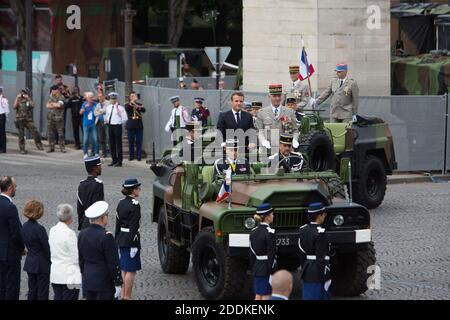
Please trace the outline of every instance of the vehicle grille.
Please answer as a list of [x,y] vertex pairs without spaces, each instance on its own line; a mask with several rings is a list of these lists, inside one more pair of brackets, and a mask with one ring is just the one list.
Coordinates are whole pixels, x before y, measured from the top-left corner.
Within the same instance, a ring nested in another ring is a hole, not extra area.
[[273,228],[294,227],[299,227],[306,223],[307,220],[305,211],[298,210],[274,209],[274,220],[272,224]]

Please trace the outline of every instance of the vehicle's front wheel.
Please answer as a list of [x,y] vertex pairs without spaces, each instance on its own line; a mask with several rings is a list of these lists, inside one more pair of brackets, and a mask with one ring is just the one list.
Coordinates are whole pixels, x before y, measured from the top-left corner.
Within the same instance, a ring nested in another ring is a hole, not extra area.
[[332,293],[339,296],[357,296],[367,291],[367,280],[369,276],[368,267],[375,265],[376,259],[376,254],[373,242],[368,244],[367,249],[351,253],[339,253],[336,258],[336,263],[333,263],[331,267],[332,280],[331,289]]
[[361,167],[358,180],[354,181],[352,194],[353,194],[354,201],[370,209],[377,208],[383,201],[385,195],[387,182],[386,174],[384,166],[382,162],[378,157],[369,154],[365,159],[361,165]]
[[170,241],[170,234],[169,236],[166,220],[166,213],[162,205],[159,210],[158,224],[157,235],[158,251],[160,263],[162,269],[165,273],[174,274],[184,274],[188,270],[190,261],[190,254],[186,247],[180,247],[176,245]]
[[193,259],[193,267],[195,279],[199,290],[203,297],[207,299],[240,299],[245,287],[247,274],[247,267],[245,260],[228,256],[222,246],[216,242],[213,228],[208,227],[202,230],[197,236],[192,249]]

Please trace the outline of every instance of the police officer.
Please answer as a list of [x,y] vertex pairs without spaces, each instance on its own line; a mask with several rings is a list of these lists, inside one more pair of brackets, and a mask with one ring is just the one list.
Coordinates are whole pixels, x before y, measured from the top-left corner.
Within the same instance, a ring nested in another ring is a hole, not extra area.
[[250,167],[248,161],[244,160],[238,159],[238,146],[239,142],[237,138],[232,139],[227,139],[225,147],[225,157],[222,159],[218,159],[214,162],[215,170],[215,175],[224,175],[227,169],[231,166],[232,174],[250,174]]
[[298,103],[297,105],[297,99],[294,94],[290,93],[291,94],[287,94],[286,99],[286,106],[294,111],[296,120],[296,124],[299,129],[300,129],[302,117],[306,114],[302,113],[303,107],[300,107]]
[[38,150],[43,150],[43,148],[40,135],[33,122],[32,112],[35,105],[30,96],[28,89],[22,89],[20,94],[16,98],[13,107],[16,111],[16,116],[15,125],[18,130],[19,140],[19,146],[21,154],[26,154],[25,147],[25,130],[26,128],[31,131],[35,143]]
[[[310,92],[308,84],[302,82],[299,78],[299,73],[300,69],[298,65],[288,67],[289,71],[291,80],[291,84],[287,87],[288,91],[285,97],[286,99],[289,93],[293,94],[297,102],[297,106],[302,109],[306,107],[310,100]],[[284,100],[286,104],[288,102]]]
[[325,231],[321,226],[324,222],[326,217],[326,210],[322,203],[317,202],[309,205],[307,213],[310,222],[300,228],[298,244],[300,251],[300,259],[302,267],[302,273],[301,277],[303,281],[303,300],[325,300],[329,299],[329,295],[328,291],[331,283],[329,245]]
[[112,234],[105,230],[108,223],[108,204],[103,201],[98,201],[91,205],[86,211],[86,217],[90,222],[89,227],[81,231],[78,238],[79,263],[82,277],[83,294],[87,300],[111,300],[120,298],[121,288],[123,283],[119,263],[118,248]]
[[283,168],[286,173],[298,172],[302,169],[304,161],[303,156],[299,153],[293,151],[292,148],[293,135],[289,133],[280,133],[279,148],[279,152],[269,157],[270,161],[275,161],[275,164],[278,163],[280,168]]
[[54,152],[55,144],[54,131],[57,130],[60,149],[62,153],[66,153],[64,139],[64,97],[60,93],[59,86],[55,85],[51,87],[51,94],[47,102],[46,106],[48,109],[47,117],[48,121],[48,127],[47,134],[49,142],[49,150],[46,151],[49,153]]
[[72,91],[72,95],[68,98],[66,106],[66,110],[69,109],[71,110],[72,122],[73,134],[75,142],[75,147],[77,150],[81,150],[80,137],[81,122],[80,119],[80,110],[83,103],[83,100],[81,96],[79,87],[74,86]]
[[122,299],[127,300],[131,299],[132,292],[136,271],[141,270],[140,250],[141,246],[140,239],[140,229],[141,209],[138,199],[141,189],[141,183],[135,178],[129,178],[124,181],[122,193],[126,197],[118,203],[117,209],[115,235],[116,240],[120,253],[120,267],[122,271],[124,283],[122,293]]
[[270,225],[273,221],[273,210],[267,202],[257,207],[254,217],[255,221],[259,223],[258,227],[252,230],[250,237],[250,262],[254,279],[255,300],[267,300],[270,298],[272,291],[270,280],[271,275],[276,271],[276,246],[275,229],[270,228]]
[[104,187],[102,181],[96,177],[101,175],[102,170],[100,158],[99,156],[91,156],[93,157],[88,157],[84,160],[86,169],[88,176],[86,180],[81,181],[78,188],[77,199],[78,226],[78,230],[83,229],[89,226],[89,222],[85,215],[85,211],[94,203],[98,201],[104,200]]
[[348,122],[352,120],[353,116],[357,114],[359,102],[359,89],[355,79],[347,77],[348,67],[346,63],[341,63],[336,66],[336,71],[337,77],[332,80],[325,91],[321,94],[317,100],[318,105],[327,100],[329,96],[332,96],[330,107],[330,118],[331,122]]
[[206,127],[209,123],[210,116],[210,112],[209,109],[203,106],[204,100],[204,98],[198,97],[194,99],[195,107],[192,111],[191,116],[192,120],[197,121],[201,121],[202,125],[202,127]]

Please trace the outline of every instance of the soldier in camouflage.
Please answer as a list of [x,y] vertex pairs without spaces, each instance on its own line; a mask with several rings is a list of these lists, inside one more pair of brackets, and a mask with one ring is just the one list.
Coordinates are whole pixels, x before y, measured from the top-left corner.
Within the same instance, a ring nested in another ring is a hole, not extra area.
[[46,152],[50,153],[55,151],[55,141],[53,133],[56,129],[58,133],[58,138],[60,149],[62,153],[66,153],[64,139],[64,97],[60,93],[59,87],[55,84],[51,89],[51,94],[47,103],[48,113],[47,112],[48,128],[48,132],[49,150]]
[[25,145],[25,129],[27,128],[31,132],[37,148],[39,150],[43,150],[43,148],[40,135],[33,122],[32,114],[34,106],[34,103],[29,95],[28,89],[23,89],[20,94],[16,98],[13,107],[16,111],[16,116],[15,125],[18,130],[19,142],[19,146],[21,154],[26,154]]

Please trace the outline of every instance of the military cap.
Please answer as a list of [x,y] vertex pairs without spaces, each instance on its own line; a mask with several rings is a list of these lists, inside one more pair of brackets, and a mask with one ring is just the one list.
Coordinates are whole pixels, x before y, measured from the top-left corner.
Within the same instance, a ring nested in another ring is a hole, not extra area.
[[256,210],[256,214],[261,217],[267,216],[268,215],[274,212],[273,211],[273,210],[269,203],[264,203],[260,205],[259,205]]
[[179,82],[184,82],[184,77],[179,77]]
[[289,72],[292,73],[297,73],[295,74],[299,73],[300,68],[298,67],[300,66],[297,65],[293,66],[289,66]]
[[348,69],[348,65],[345,63],[340,63],[336,65],[336,71],[347,71]]
[[262,108],[263,104],[262,102],[252,102],[252,108]]
[[93,167],[101,165],[101,161],[99,156],[90,156],[92,157],[87,157],[84,161],[86,169],[88,170]]
[[286,104],[292,103],[296,103],[297,101],[297,99],[295,95],[291,93],[287,95],[286,98]]
[[322,203],[320,202],[314,202],[316,203],[311,203],[308,208],[307,213],[310,214],[319,214],[325,212],[326,210]]
[[125,180],[122,186],[122,187],[127,188],[132,188],[140,186],[142,184],[136,179],[138,178],[130,177]]
[[226,148],[234,149],[238,148],[238,145],[239,141],[236,136],[235,138],[229,139],[226,140]]
[[57,85],[53,85],[51,88],[52,92],[54,90],[59,90],[59,86]]
[[111,92],[110,94],[109,92],[109,97],[115,99],[117,99],[118,95],[118,93],[116,92]]
[[185,124],[185,128],[189,131],[196,130],[200,129],[201,125],[201,122],[199,121],[189,121]]
[[20,91],[23,93],[29,95],[30,93],[30,92],[29,88],[24,88]]
[[180,100],[180,97],[178,96],[173,96],[169,98],[169,101],[172,103],[174,103]]
[[281,95],[282,93],[282,85],[280,84],[273,84],[269,85],[269,94],[274,95]]
[[293,140],[293,135],[290,133],[281,133],[280,136],[279,142],[283,144],[291,145]]
[[196,97],[195,99],[194,97],[194,102],[201,104],[203,104],[204,100],[204,98],[200,97]]
[[97,201],[88,208],[85,212],[85,214],[86,218],[93,219],[98,218],[106,214],[109,206],[107,202],[103,201]]

